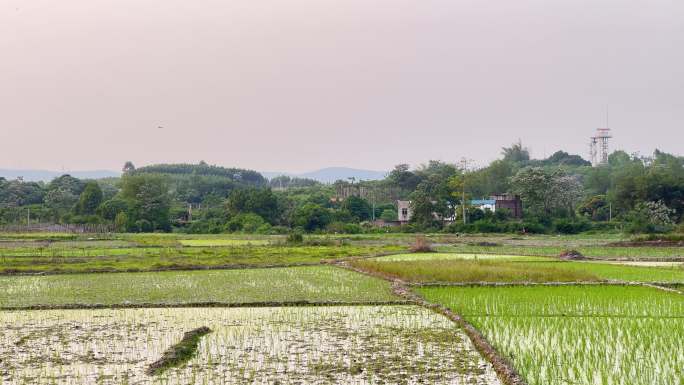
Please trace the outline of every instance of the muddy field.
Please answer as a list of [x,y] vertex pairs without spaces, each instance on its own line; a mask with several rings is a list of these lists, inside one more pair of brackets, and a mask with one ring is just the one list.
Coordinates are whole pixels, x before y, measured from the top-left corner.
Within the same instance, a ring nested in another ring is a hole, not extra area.
[[[2,384],[189,384],[499,384],[491,366],[475,352],[468,338],[447,318],[416,306],[362,306],[358,307],[322,307],[159,309],[12,311],[0,312],[0,358],[2,365]],[[213,331],[201,339],[196,355],[180,368],[172,368],[159,375],[144,374],[149,365],[159,359],[166,349],[179,341],[185,332],[202,326],[208,327]]]

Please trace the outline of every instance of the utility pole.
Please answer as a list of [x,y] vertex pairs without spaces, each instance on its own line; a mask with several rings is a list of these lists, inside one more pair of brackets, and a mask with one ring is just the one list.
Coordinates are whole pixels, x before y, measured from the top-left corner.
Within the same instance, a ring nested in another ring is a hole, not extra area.
[[30,227],[30,208],[27,208],[27,228]]
[[465,157],[461,159],[463,176],[462,177],[462,201],[461,203],[463,220],[463,224],[467,224],[466,211],[466,199],[465,192],[466,180],[466,176],[468,169],[468,164],[470,160]]
[[612,203],[613,202],[609,203],[609,222],[612,222]]

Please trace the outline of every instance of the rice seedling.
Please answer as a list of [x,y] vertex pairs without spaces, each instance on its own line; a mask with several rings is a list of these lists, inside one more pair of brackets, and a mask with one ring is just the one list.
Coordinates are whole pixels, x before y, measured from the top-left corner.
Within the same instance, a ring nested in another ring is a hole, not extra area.
[[[491,366],[479,356],[464,333],[446,318],[418,306],[369,306],[365,307],[336,307],[149,309],[22,311],[0,312],[0,356],[3,366],[0,376],[3,384],[14,385],[41,383],[66,385],[85,384],[295,384],[499,384]],[[204,325],[213,331],[200,339],[194,356],[187,362],[153,375],[145,374],[146,368],[162,356],[167,349],[182,339],[185,332]]]
[[598,384],[607,385],[628,383],[632,385],[661,385],[681,384],[684,379],[684,348],[681,343],[684,333],[684,296],[651,288],[628,286],[604,286],[469,287],[465,288],[424,287],[417,290],[430,301],[443,304],[463,316],[472,324],[505,356],[510,359],[530,385]]
[[215,303],[271,303],[304,301],[313,302],[384,302],[396,300],[388,282],[332,266],[232,270],[138,273],[103,273],[36,276],[0,276],[0,308],[28,307],[45,305],[52,306],[75,305],[160,304]]

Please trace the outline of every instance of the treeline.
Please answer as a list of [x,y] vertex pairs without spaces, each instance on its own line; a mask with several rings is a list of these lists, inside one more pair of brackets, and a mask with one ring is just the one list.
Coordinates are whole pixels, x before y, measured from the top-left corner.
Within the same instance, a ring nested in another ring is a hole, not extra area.
[[[512,232],[574,233],[587,231],[667,232],[677,228],[684,218],[684,158],[658,151],[648,158],[619,151],[611,154],[607,164],[595,168],[579,156],[560,151],[544,159],[531,159],[527,149],[518,143],[502,150],[501,158],[480,169],[469,169],[460,164],[431,161],[414,169],[406,165],[397,165],[383,181],[339,181],[330,186],[307,179],[280,177],[268,181],[255,171],[225,168],[204,163],[156,165],[137,168],[127,162],[122,177],[85,181],[65,175],[46,183],[0,179],[0,224],[22,224],[32,219],[40,222],[111,224],[119,231],[143,232],[154,231],[180,231],[198,233],[240,232],[285,233],[292,231],[351,233],[381,231]],[[522,199],[524,212],[523,218],[513,218],[507,210],[484,211],[470,204],[471,200],[503,193],[517,195]],[[411,222],[398,226],[396,199],[410,200]]]

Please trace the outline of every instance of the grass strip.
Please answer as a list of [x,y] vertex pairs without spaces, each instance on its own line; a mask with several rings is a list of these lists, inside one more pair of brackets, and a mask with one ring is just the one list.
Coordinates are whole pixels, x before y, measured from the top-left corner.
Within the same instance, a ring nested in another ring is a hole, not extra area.
[[208,327],[204,326],[185,333],[182,339],[178,344],[174,345],[164,352],[161,358],[157,361],[151,364],[146,371],[146,374],[151,376],[158,375],[170,368],[174,367],[178,367],[184,364],[192,358],[196,352],[201,338],[205,335],[210,333],[212,331]]

